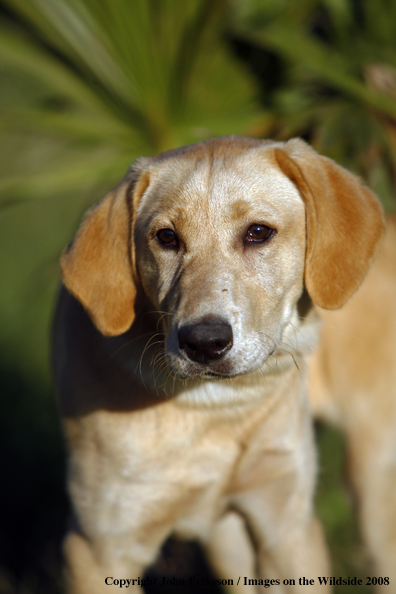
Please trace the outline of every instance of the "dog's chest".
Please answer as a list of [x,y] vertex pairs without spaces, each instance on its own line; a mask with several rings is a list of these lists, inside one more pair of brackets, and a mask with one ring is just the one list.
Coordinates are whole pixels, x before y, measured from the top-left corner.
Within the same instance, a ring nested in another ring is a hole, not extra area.
[[[100,413],[95,420],[95,438],[89,440],[90,452],[75,456],[71,474],[73,495],[76,503],[88,509],[97,530],[105,534],[149,532],[152,523],[162,526],[164,533],[174,533],[185,538],[205,538],[215,518],[222,512],[228,501],[230,487],[239,468],[244,469],[242,462],[246,455],[259,459],[274,447],[272,431],[262,431],[263,424],[267,425],[268,402],[238,408],[232,412],[226,407],[213,414],[213,409],[196,409],[170,404],[129,416]],[[280,432],[283,441],[277,445],[288,454],[291,442],[284,439],[285,432]],[[279,412],[279,423],[284,424],[281,405]],[[255,433],[262,434],[258,444],[254,437]],[[273,426],[276,415],[272,409],[271,417]],[[84,484],[80,483],[80,477],[84,477]],[[85,468],[80,467],[82,459]]]

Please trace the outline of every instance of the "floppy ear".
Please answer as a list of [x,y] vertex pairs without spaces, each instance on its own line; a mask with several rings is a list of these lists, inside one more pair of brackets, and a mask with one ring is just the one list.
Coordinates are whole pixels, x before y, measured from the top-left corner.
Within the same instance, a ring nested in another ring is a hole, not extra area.
[[364,185],[358,177],[350,173],[329,159],[321,156],[299,139],[293,139],[280,148],[275,148],[275,156],[281,170],[297,187],[305,203],[307,226],[307,238],[305,280],[307,290],[314,302],[325,309],[335,309],[341,307],[360,285],[378,249],[384,230],[384,217],[381,204],[373,192]]
[[83,222],[72,243],[64,252],[61,258],[62,279],[66,287],[85,307],[97,327],[104,335],[115,336],[127,331],[133,322],[135,315],[134,309],[136,294],[133,247],[132,242],[133,211],[139,197],[148,185],[148,173],[140,174],[139,169],[130,172],[123,181],[98,204],[88,211]]

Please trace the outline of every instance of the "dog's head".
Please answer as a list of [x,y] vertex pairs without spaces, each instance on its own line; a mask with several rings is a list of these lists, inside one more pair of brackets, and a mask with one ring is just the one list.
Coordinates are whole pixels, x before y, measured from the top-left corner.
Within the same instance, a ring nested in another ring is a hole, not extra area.
[[158,312],[162,313],[168,366],[171,372],[179,377],[206,376],[233,376],[258,368],[275,351],[295,311],[304,283],[313,302],[326,309],[340,308],[359,286],[377,250],[383,231],[383,213],[377,198],[360,180],[328,159],[320,156],[300,139],[280,143],[233,137],[224,137],[167,152],[154,158],[138,160],[121,184],[88,213],[75,239],[62,256],[62,275],[66,287],[86,308],[99,330],[106,335],[118,335],[128,330],[134,321],[136,293],[140,286]]

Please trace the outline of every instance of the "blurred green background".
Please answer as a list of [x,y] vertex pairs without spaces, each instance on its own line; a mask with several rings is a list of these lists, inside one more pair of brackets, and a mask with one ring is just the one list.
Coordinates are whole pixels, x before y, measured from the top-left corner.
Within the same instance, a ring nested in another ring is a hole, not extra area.
[[[0,592],[6,594],[60,593],[59,540],[65,528],[68,506],[64,486],[64,454],[51,378],[49,360],[49,338],[52,313],[59,280],[58,257],[73,235],[84,211],[122,178],[132,160],[183,144],[229,133],[278,139],[301,136],[321,152],[362,176],[381,198],[387,210],[394,209],[396,176],[396,0],[370,0],[0,0],[0,403],[2,475],[0,495]],[[358,532],[352,500],[343,481],[345,443],[334,429],[319,427],[318,434],[321,455],[318,507],[331,548],[335,575],[365,576],[368,565]]]

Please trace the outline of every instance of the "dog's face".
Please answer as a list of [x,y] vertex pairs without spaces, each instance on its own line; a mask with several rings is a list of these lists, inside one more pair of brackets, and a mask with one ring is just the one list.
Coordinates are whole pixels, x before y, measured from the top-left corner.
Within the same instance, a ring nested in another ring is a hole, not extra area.
[[150,167],[150,182],[140,199],[136,214],[135,237],[137,268],[145,292],[159,312],[164,312],[162,319],[166,341],[166,354],[169,370],[178,377],[205,376],[233,376],[257,369],[277,348],[302,290],[306,242],[304,203],[296,187],[273,163],[264,148],[229,155],[202,153],[161,161]]
[[117,335],[127,331],[134,321],[136,296],[140,286],[162,317],[168,366],[173,375],[183,378],[198,376],[232,376],[258,369],[277,348],[287,327],[291,322],[304,282],[313,302],[327,309],[339,308],[357,288],[377,250],[383,231],[383,213],[377,198],[358,178],[317,153],[300,140],[278,143],[231,137],[224,137],[138,161],[120,185],[89,212],[74,241],[61,258],[64,284],[86,308],[100,331],[107,335]]

